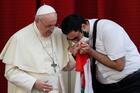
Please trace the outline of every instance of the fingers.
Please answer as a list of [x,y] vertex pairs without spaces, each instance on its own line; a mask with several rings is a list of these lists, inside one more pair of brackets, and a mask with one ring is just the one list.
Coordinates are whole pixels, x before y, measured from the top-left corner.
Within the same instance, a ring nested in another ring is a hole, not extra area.
[[89,54],[89,53],[91,49],[91,48],[88,44],[84,43],[85,44],[81,44],[80,53],[81,54]]
[[51,84],[50,86],[47,81],[47,84],[45,81],[45,84],[43,86],[43,91],[46,92],[52,91],[53,88]]
[[79,44],[75,44],[75,45],[69,48],[69,50],[73,55],[77,55],[75,54],[79,51],[80,47]]
[[42,91],[48,93],[46,92],[52,91],[53,88],[52,85],[49,85],[48,82],[43,81],[39,80],[37,80],[34,85],[34,89],[35,88]]
[[84,42],[83,41],[80,45],[81,48],[88,47],[90,46],[86,43]]
[[84,49],[80,49],[79,53],[80,51],[80,54],[87,54],[87,51]]
[[77,43],[73,46],[70,48],[69,49],[70,52],[74,55],[76,55],[79,50],[80,54],[84,54],[88,53],[88,52],[90,48],[90,46],[85,42],[79,42]]

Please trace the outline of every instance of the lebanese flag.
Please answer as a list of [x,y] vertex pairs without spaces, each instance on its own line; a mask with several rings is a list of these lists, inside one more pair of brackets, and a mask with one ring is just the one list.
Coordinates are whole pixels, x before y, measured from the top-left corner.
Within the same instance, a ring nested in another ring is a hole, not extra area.
[[80,54],[79,51],[76,55],[76,76],[75,89],[74,93],[94,93],[93,90],[92,85],[91,72],[90,61],[89,56],[85,54],[86,55],[82,54]]

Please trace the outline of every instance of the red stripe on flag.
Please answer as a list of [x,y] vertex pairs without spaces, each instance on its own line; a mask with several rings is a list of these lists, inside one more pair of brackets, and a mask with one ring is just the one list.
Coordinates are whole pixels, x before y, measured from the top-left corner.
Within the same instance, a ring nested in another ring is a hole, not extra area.
[[87,60],[89,57],[88,55],[82,54],[79,53],[79,51],[76,55],[76,71],[83,72],[84,70],[84,65],[86,64]]

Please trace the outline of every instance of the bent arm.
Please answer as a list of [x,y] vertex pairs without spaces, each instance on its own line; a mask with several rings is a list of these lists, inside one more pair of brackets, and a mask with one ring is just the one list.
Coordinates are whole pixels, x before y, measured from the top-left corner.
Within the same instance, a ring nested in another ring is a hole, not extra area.
[[114,69],[118,71],[122,71],[124,69],[125,63],[125,57],[122,57],[115,60],[112,60],[107,56],[92,49],[91,48],[91,52],[89,52],[90,56],[95,58],[97,61],[106,66],[110,68]]
[[[125,32],[123,28],[114,22],[110,21],[105,21],[108,23],[104,24],[104,29],[102,29],[101,33],[100,33],[98,38],[101,40],[102,44],[102,48],[103,49],[105,54],[102,53],[94,50],[93,49],[89,49],[91,50],[91,54],[90,52],[88,53],[102,64],[110,68],[114,69],[118,71],[122,71],[124,69],[125,63],[125,53],[126,55],[125,46],[126,42],[125,40],[125,36],[124,32]],[[101,48],[99,48],[97,42],[96,45],[96,49],[99,50],[101,49]]]
[[125,57],[122,55],[118,56],[118,58],[114,59],[114,60],[108,57],[108,55],[103,54],[93,49],[87,44],[83,44],[82,46],[84,47],[80,49],[80,53],[83,54],[87,54],[92,58],[93,57],[94,58],[100,63],[108,67],[118,71],[122,71],[124,69],[125,63]]

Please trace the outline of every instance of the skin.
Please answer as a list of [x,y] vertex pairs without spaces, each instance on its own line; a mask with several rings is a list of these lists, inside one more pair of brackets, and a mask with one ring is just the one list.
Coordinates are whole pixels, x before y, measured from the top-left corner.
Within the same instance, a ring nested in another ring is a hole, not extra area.
[[[51,91],[52,91],[53,88],[52,85],[48,84],[48,81],[36,80],[35,85],[34,83],[34,88],[38,89],[39,90],[44,92],[42,93],[47,93]],[[44,90],[45,88],[45,92]]]
[[47,37],[51,35],[53,32],[55,25],[56,27],[57,19],[57,14],[55,13],[48,13],[50,14],[41,15],[40,19],[39,17],[35,20],[37,27],[38,28],[40,32],[43,37]]
[[80,41],[83,36],[83,34],[81,32],[77,31],[78,32],[72,31],[67,37],[67,39],[75,43],[79,42],[79,39]]

